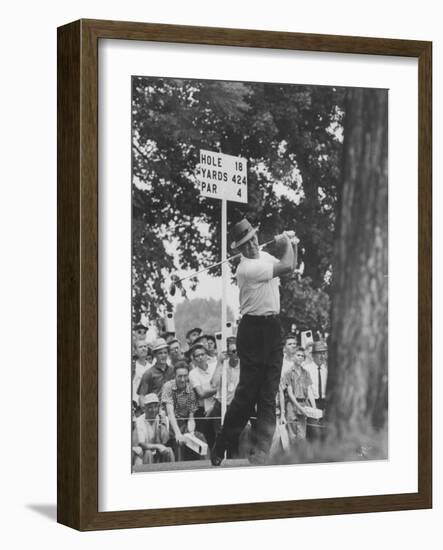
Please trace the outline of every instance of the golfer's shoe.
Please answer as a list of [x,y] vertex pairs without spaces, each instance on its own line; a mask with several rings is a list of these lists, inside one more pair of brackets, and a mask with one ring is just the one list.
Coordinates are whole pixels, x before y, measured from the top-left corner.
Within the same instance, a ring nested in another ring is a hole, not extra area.
[[224,458],[224,452],[216,442],[212,448],[211,447],[210,456],[211,464],[214,466],[220,466]]

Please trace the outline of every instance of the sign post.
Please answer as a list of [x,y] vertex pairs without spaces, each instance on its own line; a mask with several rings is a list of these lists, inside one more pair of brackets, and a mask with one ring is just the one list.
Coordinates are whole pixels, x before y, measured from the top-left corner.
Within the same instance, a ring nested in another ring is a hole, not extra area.
[[[224,262],[222,265],[222,289],[221,312],[221,316],[222,338],[221,343],[222,350],[226,350],[227,348],[226,328],[227,322],[227,289],[229,272],[228,271],[228,263]],[[227,201],[224,197],[221,201],[222,212],[221,221],[222,234],[221,235],[221,246],[222,250],[221,259],[224,261],[227,257]],[[221,385],[221,421],[223,422],[226,411],[227,403],[227,375],[225,362],[223,362]]]
[[[227,201],[247,203],[247,162],[245,158],[204,150],[200,150],[200,161],[197,174],[200,187],[200,192],[202,196],[213,198],[221,200],[221,260],[225,261],[227,257]],[[222,268],[221,331],[222,335],[221,346],[223,351],[227,349],[227,288],[229,281],[229,274],[227,262],[223,262]],[[226,366],[224,364],[222,374],[221,399],[221,414],[223,423],[227,405],[227,379]]]

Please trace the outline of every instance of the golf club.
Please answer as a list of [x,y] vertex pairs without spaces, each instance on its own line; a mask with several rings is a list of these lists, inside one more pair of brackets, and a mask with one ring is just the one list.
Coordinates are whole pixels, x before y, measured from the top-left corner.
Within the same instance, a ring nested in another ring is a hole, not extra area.
[[[196,272],[181,278],[177,276],[172,276],[172,281],[170,285],[169,292],[171,296],[174,296],[178,287],[181,286],[182,282],[188,279],[193,278],[202,273],[210,270],[222,264],[233,260],[241,255],[241,253],[237,253],[223,260],[206,267]],[[295,235],[295,231],[284,231],[294,244],[298,244],[299,240]],[[260,250],[265,247],[273,243],[277,242],[278,236],[258,246]],[[184,291],[182,288],[182,295]]]

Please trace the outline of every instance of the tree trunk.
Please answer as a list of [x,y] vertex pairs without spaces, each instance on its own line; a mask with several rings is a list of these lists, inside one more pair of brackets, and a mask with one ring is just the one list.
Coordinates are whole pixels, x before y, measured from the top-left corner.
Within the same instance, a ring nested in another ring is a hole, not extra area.
[[353,89],[348,91],[345,126],[343,186],[340,198],[333,271],[332,315],[331,320],[332,329],[329,358],[328,403],[328,425],[336,429],[335,436],[339,441],[355,435],[362,441],[374,434],[384,432],[387,427],[388,386],[388,90]]

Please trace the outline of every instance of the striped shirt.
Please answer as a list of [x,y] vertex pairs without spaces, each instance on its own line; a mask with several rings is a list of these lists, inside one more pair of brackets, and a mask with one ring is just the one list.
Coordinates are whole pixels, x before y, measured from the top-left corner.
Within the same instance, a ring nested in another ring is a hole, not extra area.
[[194,391],[190,386],[188,382],[183,390],[178,389],[175,380],[170,380],[164,384],[162,394],[161,400],[163,404],[172,404],[176,418],[179,419],[189,418],[190,413],[194,413],[198,406],[198,402],[197,397]]

